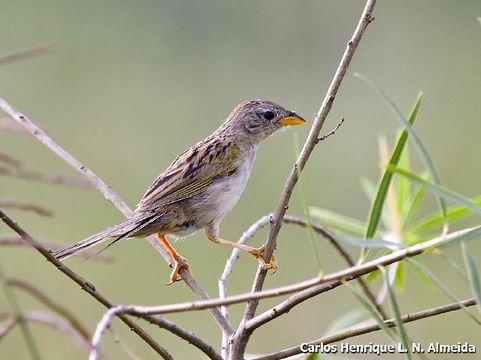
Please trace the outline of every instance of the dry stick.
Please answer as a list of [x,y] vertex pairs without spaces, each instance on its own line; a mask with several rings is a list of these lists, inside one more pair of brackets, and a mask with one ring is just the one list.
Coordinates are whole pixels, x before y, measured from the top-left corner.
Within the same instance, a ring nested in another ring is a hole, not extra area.
[[28,58],[35,56],[44,54],[55,50],[55,46],[52,44],[42,44],[31,47],[22,49],[17,49],[8,53],[0,54],[0,65],[3,65],[12,62]]
[[[240,251],[238,248],[233,248],[230,256],[227,261],[222,274],[220,278],[218,283],[219,293],[219,298],[223,299],[227,297],[227,286],[228,278],[230,275],[237,260],[239,259]],[[272,219],[272,214],[269,214],[260,218],[245,231],[237,242],[239,244],[245,244],[263,227],[270,223]],[[223,358],[226,359],[228,355],[228,343],[229,337],[223,334],[222,341],[222,347],[221,349]],[[228,306],[222,306],[221,309],[222,314],[229,320],[228,310]]]
[[[8,165],[13,167],[17,167],[17,168],[22,166],[22,162],[18,160],[10,155],[0,152],[0,162],[2,162]],[[14,122],[12,120],[8,120],[13,122],[12,123]],[[14,123],[15,125],[19,125],[15,123]]]
[[107,311],[103,317],[113,317],[110,313],[123,314],[130,314],[136,316],[173,313],[201,310],[219,306],[236,304],[260,299],[276,297],[296,293],[273,309],[257,316],[246,323],[247,327],[254,326],[252,322],[266,322],[287,312],[297,304],[310,298],[322,292],[326,292],[339,286],[346,282],[356,279],[378,269],[379,266],[386,266],[402,260],[409,257],[413,257],[421,254],[428,250],[444,245],[451,240],[475,231],[479,231],[481,226],[461,230],[442,236],[396,251],[373,260],[326,275],[283,286],[276,288],[252,293],[252,292],[231,296],[224,299],[213,299],[156,306],[120,305]]
[[[454,303],[440,306],[405,315],[400,318],[403,323],[407,323],[462,309],[462,306],[467,307],[476,305],[476,299],[468,299],[458,303]],[[377,331],[381,329],[379,325],[375,324],[350,328],[337,334],[336,334],[310,342],[308,343],[314,345],[321,344],[325,345],[343,340],[365,334]],[[276,360],[302,353],[299,346],[288,348],[288,349],[254,358],[253,360]],[[396,327],[396,319],[389,319],[384,321],[387,327],[391,328]]]
[[9,118],[0,118],[0,130],[8,130],[20,132],[26,132],[26,129],[22,126],[20,124],[16,123],[12,120]]
[[50,210],[42,206],[30,203],[22,202],[15,200],[3,198],[0,198],[0,208],[12,208],[25,211],[31,211],[37,214],[37,215],[49,217],[53,216],[53,212]]
[[[47,261],[53,264],[60,271],[76,283],[90,295],[107,308],[112,308],[114,305],[108,299],[98,292],[92,284],[81,277],[64,264],[57,259],[45,248],[28,234],[10,218],[0,210],[0,219],[9,227],[22,237],[22,239],[36,249],[45,257]],[[137,334],[149,345],[164,359],[173,359],[171,355],[162,347],[146,332],[139,326],[126,316],[120,315],[118,317],[133,331]]]
[[[20,246],[27,247],[31,250],[33,248],[20,237],[16,236],[0,236],[0,246]],[[74,256],[78,256],[87,259],[91,259],[95,261],[104,261],[108,262],[113,259],[105,253],[99,253],[96,251],[89,249],[80,253],[74,254]],[[64,245],[58,243],[35,239],[39,243],[43,246],[43,247],[54,251],[63,249]]]
[[[187,341],[201,350],[211,359],[218,360],[222,360],[221,355],[217,353],[214,348],[206,343],[192,332],[187,330],[168,320],[159,316],[145,317],[149,322],[167,330]],[[107,328],[109,328],[113,317],[116,316],[118,311],[122,311],[120,307],[110,309],[98,324],[95,332],[92,337],[91,344],[91,348],[89,356],[89,360],[98,360],[100,355],[98,350],[103,334]]]
[[90,339],[90,334],[86,327],[82,323],[72,312],[65,307],[54,300],[48,295],[43,291],[39,289],[33,285],[21,279],[9,278],[7,282],[9,286],[25,291],[38,300],[51,310],[67,320],[72,327],[87,341]]
[[84,189],[89,189],[93,188],[91,183],[78,178],[63,175],[49,174],[39,172],[15,167],[4,166],[0,166],[0,175],[3,175],[25,180],[44,182],[46,183]]
[[[295,164],[287,180],[274,216],[265,249],[264,256],[264,261],[269,262],[276,246],[276,242],[291,195],[300,173],[303,169],[318,140],[319,134],[334,101],[336,95],[357,47],[363,35],[369,24],[373,19],[372,13],[377,0],[368,0],[352,37],[348,42],[347,46],[321,106],[315,117],[315,119],[307,139]],[[242,324],[251,319],[255,314],[258,305],[258,301],[251,301],[246,307],[242,321],[234,337],[232,349],[232,354],[233,358],[240,357],[244,352],[250,335],[243,330]],[[253,284],[252,291],[256,292],[262,289],[267,271],[259,267]]]
[[[36,138],[44,145],[72,167],[83,174],[104,196],[109,201],[127,217],[132,216],[133,212],[125,202],[113,191],[111,187],[102,180],[93,172],[87,167],[76,159],[65,150],[57,144],[41,129],[32,122],[25,116],[16,110],[8,103],[3,99],[0,98],[0,108],[14,120],[21,124]],[[191,290],[200,298],[205,300],[210,298],[208,294],[192,276],[190,272],[184,268],[181,268],[180,273],[183,279]],[[222,331],[229,335],[234,331],[228,322],[222,315],[219,309],[213,308],[210,312],[219,325]],[[170,256],[154,236],[147,238],[151,244],[162,256],[167,263],[172,264],[172,260]]]

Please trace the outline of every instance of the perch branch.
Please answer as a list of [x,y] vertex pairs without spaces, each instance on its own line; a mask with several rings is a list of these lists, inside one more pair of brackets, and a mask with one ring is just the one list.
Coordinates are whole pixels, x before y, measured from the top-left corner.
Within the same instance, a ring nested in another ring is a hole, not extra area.
[[[405,315],[401,317],[401,322],[406,323],[416,321],[435,316],[461,309],[463,307],[461,306],[468,307],[476,305],[475,299],[468,299],[457,303],[453,303],[436,307]],[[309,342],[309,344],[328,344],[338,342],[350,338],[377,331],[381,329],[377,323],[350,328],[337,334]],[[299,346],[278,351],[274,353],[268,354],[254,358],[253,360],[277,360],[302,353]],[[391,328],[396,327],[396,319],[389,319],[384,321],[387,327]]]
[[16,61],[40,55],[45,54],[54,50],[55,50],[55,46],[52,44],[41,44],[34,46],[30,47],[21,49],[17,49],[8,53],[0,54],[0,65],[2,65]]

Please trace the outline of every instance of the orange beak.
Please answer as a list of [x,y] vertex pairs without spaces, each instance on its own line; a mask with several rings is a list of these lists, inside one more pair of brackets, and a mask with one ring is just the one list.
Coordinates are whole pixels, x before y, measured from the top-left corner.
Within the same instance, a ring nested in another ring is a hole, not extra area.
[[300,125],[304,124],[305,122],[305,120],[294,112],[291,112],[289,115],[279,120],[278,123],[281,126]]

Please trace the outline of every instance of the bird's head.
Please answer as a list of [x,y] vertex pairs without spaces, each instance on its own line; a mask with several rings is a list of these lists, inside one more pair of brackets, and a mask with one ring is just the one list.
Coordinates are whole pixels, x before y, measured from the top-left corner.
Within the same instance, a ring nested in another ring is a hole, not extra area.
[[251,100],[243,102],[236,106],[229,116],[224,124],[225,128],[229,129],[240,136],[244,136],[253,142],[258,143],[280,129],[292,125],[300,125],[305,123],[304,119],[293,111],[288,110],[277,104],[270,101]]

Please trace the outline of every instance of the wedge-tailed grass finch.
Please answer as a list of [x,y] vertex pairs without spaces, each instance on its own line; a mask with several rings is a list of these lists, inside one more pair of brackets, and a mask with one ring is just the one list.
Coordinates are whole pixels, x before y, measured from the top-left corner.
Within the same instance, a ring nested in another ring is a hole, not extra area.
[[213,133],[179,155],[165,171],[158,176],[141,199],[132,217],[54,254],[59,259],[64,259],[99,243],[108,238],[115,238],[111,244],[125,238],[134,237],[143,237],[154,234],[172,257],[174,265],[169,284],[181,279],[179,271],[183,266],[188,267],[185,259],[179,255],[166,238],[166,234],[181,237],[188,235],[203,228],[208,239],[216,243],[228,245],[248,252],[258,260],[264,269],[277,268],[274,255],[268,264],[262,259],[264,247],[256,248],[222,239],[219,235],[219,227],[222,220],[238,201],[247,183],[259,144],[276,131],[286,126],[304,124],[304,119],[295,113],[269,101],[250,100],[239,104]]

